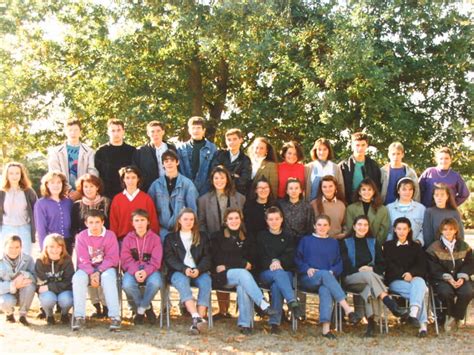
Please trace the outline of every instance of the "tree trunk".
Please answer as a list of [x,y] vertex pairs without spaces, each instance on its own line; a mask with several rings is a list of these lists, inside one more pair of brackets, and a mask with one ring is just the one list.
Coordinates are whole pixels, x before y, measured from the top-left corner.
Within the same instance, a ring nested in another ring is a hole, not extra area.
[[217,70],[217,74],[215,82],[218,92],[215,102],[212,103],[206,102],[207,107],[208,105],[209,111],[210,121],[207,130],[207,138],[212,141],[214,141],[219,123],[220,123],[222,114],[224,110],[227,97],[229,77],[229,68],[225,58],[221,58],[218,64]]
[[202,79],[201,72],[200,63],[199,59],[196,54],[191,61],[189,68],[189,87],[192,98],[191,99],[191,116],[203,116],[203,98]]

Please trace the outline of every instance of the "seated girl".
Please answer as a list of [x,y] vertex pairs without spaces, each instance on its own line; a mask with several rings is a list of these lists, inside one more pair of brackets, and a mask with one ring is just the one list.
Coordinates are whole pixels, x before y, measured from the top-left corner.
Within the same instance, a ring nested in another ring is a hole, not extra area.
[[41,306],[45,313],[48,325],[55,325],[55,320],[53,310],[54,306],[58,304],[61,310],[61,322],[64,324],[69,324],[69,311],[73,305],[72,282],[72,278],[74,274],[74,266],[71,258],[67,252],[64,238],[58,234],[50,234],[45,238],[43,250],[35,265],[39,298]]

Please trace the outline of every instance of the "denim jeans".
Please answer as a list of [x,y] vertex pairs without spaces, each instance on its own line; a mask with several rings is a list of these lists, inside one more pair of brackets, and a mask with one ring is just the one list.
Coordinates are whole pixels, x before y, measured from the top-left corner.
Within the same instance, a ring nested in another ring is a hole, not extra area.
[[47,316],[53,316],[53,309],[56,304],[60,305],[61,310],[61,314],[67,314],[73,305],[73,296],[72,291],[67,290],[57,294],[51,291],[47,291],[39,294],[39,298],[41,306],[44,310]]
[[409,300],[409,306],[418,306],[419,308],[418,320],[422,323],[427,323],[427,310],[425,302],[425,295],[428,290],[425,282],[423,278],[419,277],[414,277],[411,282],[409,282],[402,280],[396,280],[390,283],[389,288],[392,291],[398,294],[404,298]]
[[150,308],[151,303],[156,294],[162,286],[162,281],[160,272],[156,271],[149,275],[147,277],[144,283],[145,289],[143,293],[140,289],[139,284],[136,280],[135,277],[127,272],[124,274],[123,279],[122,286],[125,293],[129,302],[132,306],[134,311],[136,311],[138,307],[146,309]]
[[212,283],[210,275],[208,273],[204,273],[200,275],[194,279],[188,277],[180,272],[173,272],[171,279],[171,283],[178,291],[180,295],[181,300],[182,304],[189,300],[193,299],[192,291],[190,286],[194,286],[199,289],[197,303],[198,306],[202,306],[209,307],[209,303],[212,289]]
[[14,313],[14,308],[18,303],[19,307],[19,312],[20,316],[26,316],[29,309],[32,303],[35,294],[36,288],[36,284],[31,284],[18,290],[15,294],[7,293],[0,296],[0,310],[1,310],[8,315]]
[[17,235],[21,238],[22,244],[22,251],[23,253],[31,256],[32,249],[31,232],[31,224],[24,224],[26,225],[14,226],[4,225],[0,226],[0,256],[3,255],[4,242],[8,236],[13,235]]
[[[109,268],[100,275],[100,283],[105,297],[108,310],[108,316],[111,318],[120,318],[119,296],[118,294],[116,270],[113,268]],[[74,314],[74,317],[85,317],[86,311],[86,298],[89,282],[89,276],[85,271],[78,269],[74,275],[72,280],[73,286]]]
[[336,279],[334,275],[327,270],[318,270],[311,278],[306,274],[300,276],[300,284],[302,289],[312,292],[318,292],[320,301],[319,303],[320,323],[330,322],[331,320],[333,301],[340,302],[345,299],[346,295],[338,281]]
[[224,288],[231,288],[236,287],[237,293],[237,301],[239,309],[238,325],[244,327],[250,327],[251,325],[254,312],[253,305],[254,302],[259,307],[263,299],[263,295],[261,289],[259,288],[252,275],[248,270],[241,268],[234,269],[229,269],[226,274],[228,283]]
[[289,303],[296,300],[296,299],[292,285],[292,280],[293,276],[292,272],[286,271],[281,269],[272,271],[268,269],[260,273],[260,281],[264,287],[270,288],[271,296],[271,305],[273,309],[278,311],[278,314],[271,316],[269,320],[269,324],[280,325],[281,321],[283,302],[284,298]]

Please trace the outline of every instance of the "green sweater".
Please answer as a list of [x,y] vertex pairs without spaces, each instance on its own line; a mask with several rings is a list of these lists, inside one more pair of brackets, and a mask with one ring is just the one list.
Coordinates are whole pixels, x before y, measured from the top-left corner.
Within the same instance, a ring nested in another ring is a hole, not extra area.
[[[385,206],[380,206],[376,212],[372,206],[369,209],[367,216],[370,222],[371,235],[375,236],[378,242],[382,245],[385,241],[387,237],[390,226],[390,220],[388,211]],[[360,201],[352,204],[347,207],[345,217],[345,223],[347,232],[352,230],[352,226],[355,218],[361,215],[365,215],[363,205]]]

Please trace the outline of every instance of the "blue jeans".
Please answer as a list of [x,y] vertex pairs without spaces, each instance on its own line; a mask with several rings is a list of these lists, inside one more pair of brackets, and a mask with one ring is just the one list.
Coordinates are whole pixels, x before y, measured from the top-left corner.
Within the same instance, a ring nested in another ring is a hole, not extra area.
[[292,280],[293,276],[292,272],[286,271],[281,269],[273,271],[268,269],[260,273],[260,281],[264,287],[270,288],[271,296],[271,304],[272,308],[278,311],[278,314],[271,316],[269,320],[269,324],[280,325],[281,321],[283,302],[283,298],[289,303],[296,300],[296,299],[292,285]]
[[203,273],[194,279],[188,277],[180,272],[173,272],[171,279],[171,283],[178,291],[180,295],[181,301],[184,304],[186,301],[194,299],[193,298],[191,286],[195,286],[199,289],[197,303],[198,306],[202,306],[209,307],[210,303],[209,303],[211,294],[212,286],[211,276],[207,273]]
[[260,307],[263,297],[261,289],[259,288],[252,275],[248,270],[241,268],[237,268],[235,269],[229,269],[226,274],[228,283],[224,288],[231,288],[236,287],[237,293],[237,299],[239,310],[238,325],[244,327],[250,327],[252,322],[254,312],[253,303]]
[[17,235],[21,238],[22,244],[22,251],[23,253],[31,256],[32,247],[31,234],[31,224],[24,224],[26,225],[14,226],[4,225],[0,226],[0,255],[4,255],[3,254],[4,243],[7,237],[13,235]]
[[0,310],[8,315],[14,313],[14,308],[18,303],[19,307],[19,312],[20,316],[26,316],[29,309],[32,303],[35,294],[36,288],[36,284],[31,284],[18,290],[15,294],[9,293],[4,294],[0,296]]
[[153,299],[158,291],[162,286],[162,281],[160,272],[156,271],[149,275],[147,277],[144,283],[145,287],[143,294],[140,289],[139,284],[136,280],[134,276],[126,272],[123,277],[122,287],[127,296],[128,301],[132,306],[134,311],[136,311],[138,307],[146,309],[150,308]]
[[47,316],[53,316],[53,309],[56,304],[60,305],[62,315],[67,314],[73,305],[73,295],[71,290],[67,290],[57,294],[51,291],[47,291],[39,294],[39,298],[41,306],[44,310]]
[[331,321],[332,308],[334,299],[335,302],[340,302],[345,299],[346,295],[341,286],[332,273],[327,270],[318,270],[311,278],[306,274],[300,276],[301,289],[313,292],[318,292],[320,301],[319,303],[320,321],[322,323],[326,323]]
[[418,319],[420,323],[427,323],[427,310],[425,302],[425,295],[428,290],[425,282],[423,278],[419,277],[414,277],[411,282],[409,282],[402,280],[396,280],[390,283],[389,288],[392,291],[398,294],[409,301],[409,306],[418,306],[419,310]]
[[[100,275],[100,287],[102,287],[108,309],[108,317],[117,319],[120,318],[119,295],[118,296],[116,269],[112,268],[109,268]],[[89,276],[85,271],[78,269],[74,275],[72,280],[73,286],[74,314],[74,317],[85,317],[86,313],[86,298],[88,290],[89,280]]]

